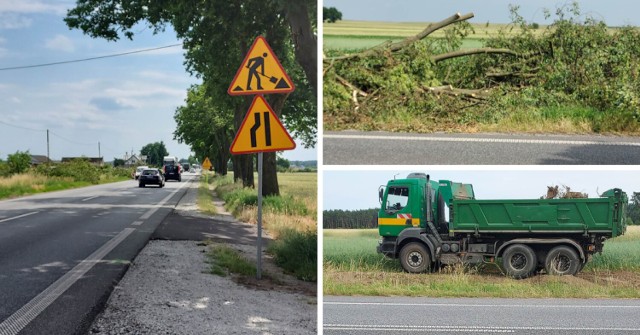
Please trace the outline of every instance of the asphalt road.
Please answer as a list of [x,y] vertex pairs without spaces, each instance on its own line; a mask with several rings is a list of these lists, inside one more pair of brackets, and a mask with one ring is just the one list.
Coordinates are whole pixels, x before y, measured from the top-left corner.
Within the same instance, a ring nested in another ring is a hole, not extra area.
[[323,304],[323,327],[325,335],[338,334],[434,334],[504,333],[528,334],[640,334],[640,300],[598,299],[503,299],[481,298],[436,298],[378,297],[347,297],[325,296]]
[[470,165],[474,164],[509,165],[515,164],[532,165],[560,165],[564,164],[587,165],[613,165],[640,164],[640,138],[632,137],[565,135],[457,134],[421,134],[374,132],[342,131],[344,132],[324,132],[323,141],[324,164],[347,165],[351,164],[366,165],[448,165],[461,164]]
[[150,186],[139,189],[136,181],[129,181],[38,195],[0,202],[0,335],[27,334],[85,334],[96,314],[102,309],[114,286],[126,271],[131,261],[144,246],[156,228],[172,210],[183,195],[193,178],[185,175],[182,182],[168,181],[165,188]]

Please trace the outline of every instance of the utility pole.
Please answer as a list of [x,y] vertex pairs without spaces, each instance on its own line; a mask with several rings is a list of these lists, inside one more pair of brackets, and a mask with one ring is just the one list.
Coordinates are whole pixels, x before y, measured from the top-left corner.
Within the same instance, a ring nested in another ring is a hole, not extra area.
[[100,141],[98,141],[98,149],[99,153],[98,157],[101,158],[101,154]]
[[49,130],[48,128],[46,132],[47,134],[47,163],[50,163],[50,159],[49,142]]

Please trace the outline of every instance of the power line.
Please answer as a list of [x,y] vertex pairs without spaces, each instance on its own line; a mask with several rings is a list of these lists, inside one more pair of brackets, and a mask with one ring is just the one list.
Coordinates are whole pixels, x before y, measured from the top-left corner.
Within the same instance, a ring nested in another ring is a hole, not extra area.
[[89,146],[93,146],[96,144],[92,143],[92,144],[78,142],[71,140],[70,140],[55,133],[51,131],[50,132],[50,133],[59,138],[74,144]]
[[12,70],[33,68],[51,66],[65,64],[81,62],[94,60],[115,57],[127,55],[152,51],[168,48],[179,46],[182,46],[181,42],[180,44],[176,44],[158,47],[127,52],[107,55],[88,58],[73,60],[56,62],[39,64],[10,67],[0,68],[0,71]]
[[37,129],[20,126],[15,125],[11,124],[5,122],[0,120],[0,123],[4,124],[8,126],[21,129],[33,131],[44,132],[47,130],[41,129]]

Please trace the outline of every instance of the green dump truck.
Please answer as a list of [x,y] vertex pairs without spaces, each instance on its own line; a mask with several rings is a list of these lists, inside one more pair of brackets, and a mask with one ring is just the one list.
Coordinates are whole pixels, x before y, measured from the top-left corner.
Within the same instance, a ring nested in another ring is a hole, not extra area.
[[557,275],[573,275],[580,271],[594,253],[601,252],[606,239],[624,234],[626,228],[624,214],[628,200],[626,194],[617,188],[606,191],[598,198],[566,199],[498,200],[476,200],[472,185],[444,180],[434,181],[425,173],[412,173],[405,179],[391,180],[379,189],[380,209],[378,216],[379,233],[381,237],[377,250],[388,257],[399,258],[404,270],[413,273],[427,272],[442,265],[498,263],[506,274],[518,279],[526,278],[544,269],[546,273]]

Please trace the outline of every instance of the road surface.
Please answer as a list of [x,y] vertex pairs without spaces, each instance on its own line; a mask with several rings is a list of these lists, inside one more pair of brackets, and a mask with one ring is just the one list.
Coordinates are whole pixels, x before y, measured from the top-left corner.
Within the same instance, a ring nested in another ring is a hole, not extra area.
[[640,300],[598,299],[515,299],[467,298],[347,297],[325,296],[323,306],[323,327],[325,335],[344,334],[467,334],[471,333],[559,334],[640,334]]
[[507,165],[515,164],[536,165],[559,165],[563,164],[588,165],[613,165],[640,164],[640,138],[632,137],[565,135],[521,135],[499,134],[421,134],[374,132],[342,131],[344,132],[324,132],[323,140],[324,152],[324,164],[391,165],[476,164]]
[[102,308],[114,286],[124,273],[130,262],[144,246],[160,222],[170,213],[194,178],[185,175],[182,182],[168,181],[164,189],[153,186],[139,188],[136,181],[129,181],[37,195],[0,202],[0,335],[27,334],[69,334],[86,333],[91,321]]

